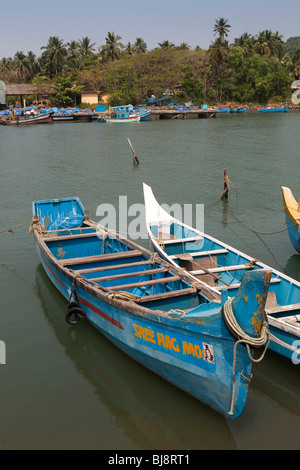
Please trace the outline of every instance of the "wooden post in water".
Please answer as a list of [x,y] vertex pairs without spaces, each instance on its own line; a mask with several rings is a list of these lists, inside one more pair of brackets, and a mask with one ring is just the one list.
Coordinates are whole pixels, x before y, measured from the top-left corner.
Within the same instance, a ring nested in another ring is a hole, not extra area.
[[130,146],[133,153],[133,162],[136,166],[137,164],[138,166],[139,162],[138,158],[134,150],[129,138],[127,138],[127,140]]
[[224,188],[220,196],[218,197],[222,200],[223,199],[228,199],[229,187],[229,179],[227,173],[227,171],[224,167]]

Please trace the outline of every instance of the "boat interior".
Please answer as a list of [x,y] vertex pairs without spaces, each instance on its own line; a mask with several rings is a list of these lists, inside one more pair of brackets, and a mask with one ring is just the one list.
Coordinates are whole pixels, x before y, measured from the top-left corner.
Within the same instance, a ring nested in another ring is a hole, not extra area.
[[169,309],[171,303],[174,309],[174,298],[176,304],[175,308],[186,309],[192,309],[203,303],[207,303],[208,299],[195,291],[191,284],[186,282],[179,276],[171,272],[168,267],[157,262],[157,257],[147,257],[142,250],[129,246],[123,241],[115,237],[109,232],[104,230],[100,232],[94,228],[84,226],[78,229],[60,230],[49,232],[43,236],[44,241],[51,252],[61,265],[73,271],[76,276],[83,276],[93,285],[99,285],[108,293],[127,292],[139,297],[139,303],[151,308]]
[[[182,225],[173,222],[149,226],[157,242],[165,252],[177,265],[186,270],[196,278],[220,291],[227,288],[229,296],[235,296],[240,285],[244,271],[251,270],[264,269],[256,260],[207,236]],[[287,319],[291,322],[299,324],[300,320],[300,287],[273,270],[266,306],[266,313],[280,319]]]

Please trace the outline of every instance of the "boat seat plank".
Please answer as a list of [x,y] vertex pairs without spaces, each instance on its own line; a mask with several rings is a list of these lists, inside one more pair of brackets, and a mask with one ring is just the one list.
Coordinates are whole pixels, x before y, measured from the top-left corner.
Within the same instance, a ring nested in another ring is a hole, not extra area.
[[[218,249],[216,250],[211,250],[199,252],[195,252],[187,253],[193,257],[202,257],[213,255],[223,254],[227,254],[229,250],[225,249]],[[180,257],[180,254],[176,255],[170,255],[171,260],[172,259],[176,259]]]
[[[219,285],[215,286],[215,289],[221,290],[226,289],[235,289],[240,287],[240,283],[235,283],[228,286],[224,285]],[[276,283],[280,283],[281,281],[281,279],[279,278],[274,278],[270,280],[270,282],[271,284]]]
[[136,267],[149,264],[156,264],[154,263],[156,262],[149,259],[147,260],[138,262],[121,264],[111,265],[107,265],[102,267],[84,268],[86,269],[76,270],[73,271],[77,274],[82,274],[96,272],[100,272],[110,270],[120,269],[124,269],[134,267]]
[[170,269],[163,267],[152,269],[148,270],[144,270],[135,272],[129,272],[113,275],[92,278],[88,278],[91,279],[95,282],[100,282],[112,280],[120,279],[128,277],[137,277],[146,275],[150,275],[163,272],[166,272]]
[[[55,234],[54,233],[52,237],[50,234],[46,234],[49,236],[44,236],[43,239],[46,242],[61,241],[77,239],[93,237],[97,237],[97,232],[90,232],[88,233],[83,233],[71,234],[60,236],[58,236]],[[101,240],[102,242],[102,237],[98,237],[100,241]]]
[[168,276],[170,277],[159,278],[161,279],[156,279],[148,281],[132,283],[128,284],[121,285],[109,287],[109,289],[114,291],[117,290],[122,290],[131,289],[139,287],[149,286],[158,284],[167,283],[179,280],[182,278],[179,276]]
[[253,268],[248,264],[242,264],[238,265],[234,265],[221,267],[214,268],[210,268],[205,271],[203,270],[198,270],[190,271],[190,273],[194,275],[198,275],[206,273],[207,275],[207,272],[214,273],[224,272],[231,271],[242,270],[249,269]]
[[266,309],[266,313],[270,315],[273,315],[279,313],[288,312],[298,310],[300,310],[300,303],[294,303],[296,304],[284,305],[283,306],[277,305],[277,306]]
[[183,289],[160,293],[159,294],[147,295],[140,298],[139,303],[150,302],[158,300],[170,299],[171,298],[185,295],[189,295],[196,292],[194,288],[187,288]]
[[184,243],[203,240],[203,237],[197,236],[195,236],[193,237],[180,238],[176,239],[177,238],[171,239],[167,239],[161,238],[163,239],[158,239],[158,242],[164,244],[164,245],[169,244]]
[[132,250],[128,251],[112,253],[88,256],[87,257],[83,257],[64,259],[59,260],[60,264],[64,266],[71,265],[89,263],[91,263],[99,261],[104,261],[132,257],[139,256],[143,254],[142,251],[138,250]]

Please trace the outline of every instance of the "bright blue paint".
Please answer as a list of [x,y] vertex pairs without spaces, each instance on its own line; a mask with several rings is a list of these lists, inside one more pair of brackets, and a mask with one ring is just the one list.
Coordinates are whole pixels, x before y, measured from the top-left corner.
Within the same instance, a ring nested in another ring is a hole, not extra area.
[[[95,236],[78,238],[63,238],[69,231],[56,232],[60,235],[61,241],[46,241],[47,249],[39,241],[40,235],[34,231],[37,242],[37,250],[46,273],[65,298],[69,300],[74,278],[76,282],[76,291],[81,307],[85,311],[87,320],[125,352],[150,369],[221,413],[227,414],[231,405],[233,377],[233,351],[235,340],[227,329],[222,318],[221,303],[210,301],[198,291],[181,296],[157,300],[138,303],[114,301],[101,289],[105,286],[110,289],[117,284],[121,289],[125,284],[175,275],[170,272],[124,277],[117,280],[97,281],[103,287],[96,289],[89,276],[86,283],[72,273],[79,268],[99,268],[94,273],[94,278],[149,269],[149,263],[135,267],[131,266],[132,261],[147,261],[152,254],[135,245],[114,237],[98,238],[95,231]],[[33,203],[33,212],[44,220],[48,216],[51,222],[73,212],[84,214],[84,208],[77,198],[41,201]],[[241,369],[245,377],[250,377],[252,364],[245,347],[238,346],[236,370],[236,391],[233,418],[238,417],[243,410],[247,395],[248,383],[240,373]],[[134,250],[138,248],[142,250],[144,254],[126,259],[91,263],[83,262],[76,265],[68,264],[66,271],[57,260]],[[156,293],[185,289],[193,284],[183,279],[155,285],[131,288],[127,287],[127,291],[140,296],[143,300]],[[255,331],[253,325],[245,318],[246,333],[254,337]],[[82,233],[93,233],[92,227],[85,231],[83,222]],[[114,271],[112,265],[126,264]],[[80,233],[79,228],[69,230],[73,234]],[[162,266],[159,260],[152,267],[158,268]],[[262,284],[264,274],[261,270],[260,275]],[[234,312],[239,322],[239,311]],[[203,356],[205,351],[213,355]],[[183,316],[183,309],[189,309]],[[51,259],[51,252],[55,258]]]

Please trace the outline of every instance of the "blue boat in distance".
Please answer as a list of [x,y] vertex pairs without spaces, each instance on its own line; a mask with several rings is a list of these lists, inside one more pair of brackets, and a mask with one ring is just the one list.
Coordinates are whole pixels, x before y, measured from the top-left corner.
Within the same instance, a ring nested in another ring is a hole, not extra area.
[[68,302],[66,321],[72,325],[84,318],[126,354],[165,379],[215,410],[235,420],[242,412],[246,402],[252,367],[252,348],[261,347],[263,353],[269,339],[268,329],[263,308],[269,285],[270,272],[266,271],[245,273],[241,286],[233,299],[216,296],[213,290],[202,282],[195,282],[179,268],[172,265],[146,249],[93,221],[77,197],[33,202],[33,217],[31,227],[42,266],[50,279]]
[[300,253],[300,201],[298,202],[296,201],[290,188],[282,186],[282,191],[284,211],[286,216],[286,220],[289,238],[294,248]]
[[237,109],[237,113],[243,113],[248,111],[248,106],[246,105],[247,106],[238,107]]
[[135,110],[131,104],[130,105],[111,107],[109,109],[109,116],[103,117],[103,116],[98,119],[98,122],[120,122],[124,121],[131,122],[147,120],[150,118],[151,110],[141,107],[136,109]]
[[195,282],[201,280],[213,289],[222,299],[222,295],[232,297],[237,295],[244,273],[252,271],[256,272],[269,270],[272,274],[269,291],[266,299],[265,310],[271,334],[269,348],[273,351],[291,360],[297,365],[300,361],[300,351],[297,346],[300,340],[300,283],[295,280],[213,237],[185,224],[168,214],[158,203],[153,194],[152,189],[144,183],[144,194],[146,213],[146,223],[148,234],[154,249],[159,255],[174,265],[178,266],[191,276]]
[[277,107],[272,107],[262,108],[258,108],[258,112],[261,113],[271,113],[278,112],[287,112],[289,111],[289,107],[286,105],[287,106]]
[[218,113],[229,114],[231,109],[229,105],[228,107],[226,107],[218,108],[218,112],[217,110]]

